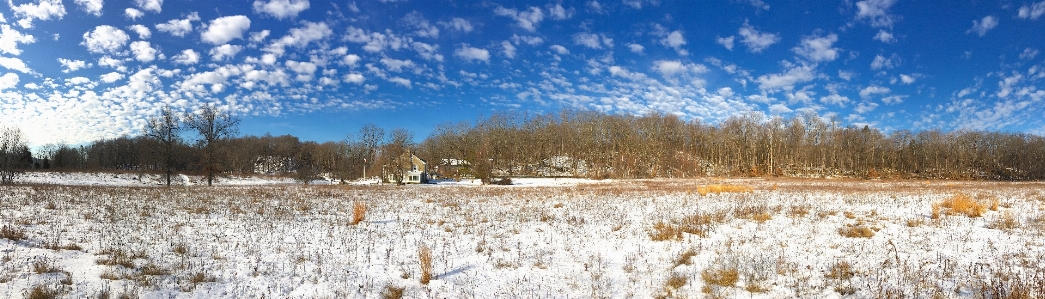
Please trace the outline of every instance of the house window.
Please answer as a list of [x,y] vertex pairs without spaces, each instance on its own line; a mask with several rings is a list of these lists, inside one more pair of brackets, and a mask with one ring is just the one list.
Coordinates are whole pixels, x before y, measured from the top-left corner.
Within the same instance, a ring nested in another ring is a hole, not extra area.
[[417,166],[418,165],[414,164],[412,166],[412,171],[417,171],[418,169],[417,170]]
[[419,176],[410,176],[410,180],[413,181],[419,181]]

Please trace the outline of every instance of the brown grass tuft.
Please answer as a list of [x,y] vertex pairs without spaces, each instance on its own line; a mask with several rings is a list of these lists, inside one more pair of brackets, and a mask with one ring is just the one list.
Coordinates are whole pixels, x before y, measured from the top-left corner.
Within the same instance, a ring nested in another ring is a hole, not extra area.
[[701,196],[705,196],[711,193],[719,194],[722,193],[742,193],[753,192],[752,188],[748,186],[734,185],[709,185],[705,186],[697,187],[697,191]]
[[665,222],[659,222],[654,225],[653,231],[649,232],[650,238],[654,241],[664,241],[677,240],[682,238],[682,232],[678,226],[664,223]]
[[421,273],[420,278],[420,282],[427,285],[431,281],[433,277],[432,255],[430,247],[425,246],[421,246],[419,249],[418,254]]
[[4,225],[0,230],[0,238],[2,238],[17,242],[26,238],[25,230],[17,226]]
[[962,193],[958,193],[953,196],[946,199],[939,203],[940,208],[948,209],[943,212],[947,215],[965,215],[974,218],[982,216],[987,209],[985,205],[979,202],[967,195]]
[[870,238],[874,236],[875,232],[870,228],[861,223],[847,225],[839,229],[839,234],[845,237],[852,238]]
[[405,288],[401,287],[397,287],[390,284],[384,288],[381,294],[381,298],[388,299],[400,299],[404,297]]
[[725,268],[706,269],[702,272],[701,276],[705,284],[714,285],[725,287],[734,287],[739,280],[739,271],[734,267],[723,267]]
[[367,207],[365,203],[360,201],[356,201],[353,205],[352,224],[354,225],[358,224],[364,220],[367,211]]
[[41,285],[37,285],[25,291],[24,297],[28,299],[48,299],[59,298],[61,294],[61,290]]

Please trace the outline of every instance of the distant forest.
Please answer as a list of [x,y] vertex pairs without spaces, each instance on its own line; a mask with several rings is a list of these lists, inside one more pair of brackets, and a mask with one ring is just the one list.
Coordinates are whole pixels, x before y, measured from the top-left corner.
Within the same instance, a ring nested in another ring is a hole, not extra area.
[[[900,130],[885,134],[875,128],[848,126],[811,114],[787,118],[768,118],[756,113],[732,117],[716,125],[683,120],[673,115],[654,114],[643,116],[613,115],[588,111],[565,111],[551,114],[498,113],[474,122],[447,123],[435,127],[432,134],[417,144],[411,132],[403,129],[388,130],[369,124],[340,141],[319,143],[301,140],[293,136],[235,136],[233,129],[211,140],[182,138],[176,130],[165,136],[147,128],[152,134],[97,141],[84,146],[48,145],[38,153],[33,166],[39,169],[64,170],[114,170],[159,171],[169,167],[171,171],[225,174],[250,174],[261,173],[295,175],[310,179],[322,175],[335,180],[355,180],[366,174],[373,177],[396,167],[398,158],[409,152],[428,162],[429,170],[443,177],[469,177],[485,179],[519,176],[567,176],[601,178],[703,177],[707,176],[909,178],[999,180],[1040,180],[1045,178],[1045,138],[1030,134],[974,131]],[[187,117],[171,119],[172,125],[185,127]]]

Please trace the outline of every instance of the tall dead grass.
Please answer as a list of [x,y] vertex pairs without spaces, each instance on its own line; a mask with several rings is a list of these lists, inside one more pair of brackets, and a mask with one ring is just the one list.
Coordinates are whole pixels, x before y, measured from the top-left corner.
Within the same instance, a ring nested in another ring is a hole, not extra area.
[[705,196],[712,193],[716,194],[727,193],[742,193],[753,192],[753,188],[748,186],[738,185],[717,185],[713,185],[701,186],[697,188],[697,192],[702,196]]
[[985,204],[980,202],[966,194],[962,193],[958,193],[938,203],[933,205],[933,218],[938,219],[941,212],[945,215],[965,215],[972,218],[981,217],[985,213],[988,208]]

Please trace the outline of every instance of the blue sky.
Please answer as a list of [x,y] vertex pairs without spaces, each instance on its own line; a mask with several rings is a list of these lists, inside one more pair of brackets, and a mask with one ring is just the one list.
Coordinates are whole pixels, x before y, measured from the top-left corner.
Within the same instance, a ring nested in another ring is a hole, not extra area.
[[753,112],[787,118],[806,115],[837,119],[844,125],[868,125],[889,132],[902,129],[983,130],[1045,134],[1045,54],[1045,1],[773,1],[751,0],[707,1],[630,0],[548,1],[430,1],[408,0],[352,1],[281,0],[227,1],[163,0],[0,0],[0,77],[0,125],[21,127],[32,146],[61,142],[73,144],[139,133],[144,121],[167,105],[186,112],[212,103],[243,118],[242,134],[292,134],[311,141],[340,140],[369,122],[385,128],[409,128],[420,141],[440,122],[472,121],[499,111],[556,112],[565,108],[638,115],[659,111],[715,125],[731,116]]

